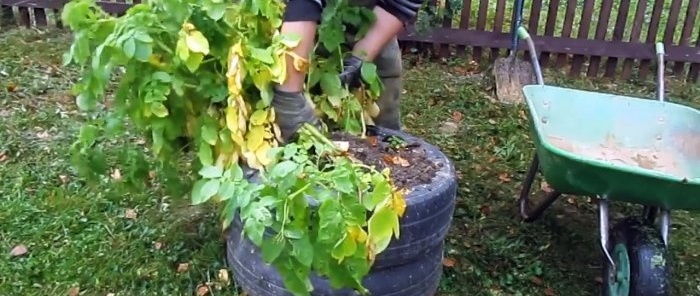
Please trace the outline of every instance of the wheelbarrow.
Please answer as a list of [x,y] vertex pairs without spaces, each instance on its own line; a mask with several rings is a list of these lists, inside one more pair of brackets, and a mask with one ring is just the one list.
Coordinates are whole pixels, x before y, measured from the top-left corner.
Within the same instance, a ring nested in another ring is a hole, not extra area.
[[[520,27],[518,33],[526,42],[538,84],[524,86],[523,91],[529,114],[529,126],[534,136],[535,154],[523,184],[519,199],[520,213],[525,222],[533,222],[561,195],[587,196],[596,199],[599,216],[600,245],[603,256],[602,295],[615,296],[669,295],[671,290],[669,257],[667,250],[669,242],[670,213],[671,209],[686,210],[700,210],[700,111],[689,107],[666,101],[664,97],[664,44],[656,43],[656,54],[658,59],[657,90],[656,99],[640,98],[544,85],[534,43],[526,30]],[[642,205],[640,214],[624,218],[610,229],[609,224],[609,205],[611,201],[632,203]],[[539,172],[550,189],[542,201],[530,208],[529,196],[535,177]]]

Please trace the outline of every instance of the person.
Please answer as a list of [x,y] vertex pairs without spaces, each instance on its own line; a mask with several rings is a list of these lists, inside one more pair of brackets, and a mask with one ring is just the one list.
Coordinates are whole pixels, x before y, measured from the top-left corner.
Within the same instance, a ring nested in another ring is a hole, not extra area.
[[[381,113],[374,119],[375,125],[391,129],[400,130],[400,116],[399,103],[402,90],[402,82],[401,78],[402,66],[401,54],[397,39],[397,35],[407,22],[415,16],[422,5],[423,0],[350,0],[351,5],[362,5],[373,9],[376,19],[364,37],[356,42],[352,47],[351,55],[343,60],[343,68],[339,77],[343,85],[352,88],[359,85],[361,77],[360,70],[365,61],[373,61],[377,67],[377,73],[384,86],[383,90],[377,103]],[[303,89],[306,73],[297,70],[293,65],[293,57],[287,57],[287,78],[284,83],[275,85],[272,103],[276,113],[276,120],[284,142],[288,142],[305,122],[318,126],[320,121],[309,102],[304,95]],[[296,55],[308,59],[315,42],[315,36],[317,25],[320,21],[323,10],[326,6],[326,0],[288,0],[280,33],[294,33],[302,36],[299,45],[293,50]]]

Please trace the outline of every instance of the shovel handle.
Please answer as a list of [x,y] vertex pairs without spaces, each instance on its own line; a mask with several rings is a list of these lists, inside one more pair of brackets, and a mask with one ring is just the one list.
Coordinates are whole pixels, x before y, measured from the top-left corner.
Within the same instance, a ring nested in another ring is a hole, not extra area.
[[656,53],[657,57],[657,99],[662,102],[665,101],[664,95],[665,91],[664,67],[665,65],[664,59],[665,53],[664,44],[661,42],[657,42],[655,48]]
[[517,31],[517,34],[520,39],[524,39],[527,43],[532,65],[535,73],[536,78],[536,82],[540,85],[544,85],[543,77],[538,57],[534,43],[528,31],[524,27],[520,26]]

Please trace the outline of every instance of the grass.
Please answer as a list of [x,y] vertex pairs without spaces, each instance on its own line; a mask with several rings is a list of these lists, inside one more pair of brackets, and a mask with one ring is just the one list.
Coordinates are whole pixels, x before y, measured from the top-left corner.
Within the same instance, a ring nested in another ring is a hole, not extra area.
[[[0,34],[0,44],[6,45],[0,53],[0,241],[0,295],[78,295],[109,295],[192,295],[199,285],[208,283],[216,295],[237,295],[237,287],[219,275],[226,268],[224,248],[215,210],[207,207],[190,207],[182,195],[165,191],[158,179],[137,192],[130,191],[115,174],[96,190],[89,190],[69,167],[68,151],[82,119],[68,93],[75,75],[74,69],[60,67],[60,57],[70,41],[64,33],[11,30]],[[408,131],[438,145],[456,163],[460,178],[457,208],[447,242],[445,269],[439,295],[595,295],[598,289],[600,261],[595,208],[584,198],[567,198],[557,203],[535,224],[523,224],[517,216],[516,196],[532,153],[524,107],[506,107],[490,103],[493,92],[489,78],[474,72],[459,61],[438,64],[407,58],[403,112]],[[673,284],[676,295],[700,295],[700,248],[698,215],[679,211],[672,215],[671,248],[674,270]],[[602,80],[581,80],[566,78],[551,72],[546,74],[549,83],[574,87],[651,97],[654,85],[629,85]],[[670,100],[700,106],[700,87],[669,84]],[[111,151],[117,155],[143,148],[139,142],[127,136],[116,140],[129,148]],[[11,257],[10,250],[21,243],[29,252],[23,256]],[[435,133],[451,120],[459,128],[452,133]],[[632,206],[614,204],[614,213],[634,211]]]

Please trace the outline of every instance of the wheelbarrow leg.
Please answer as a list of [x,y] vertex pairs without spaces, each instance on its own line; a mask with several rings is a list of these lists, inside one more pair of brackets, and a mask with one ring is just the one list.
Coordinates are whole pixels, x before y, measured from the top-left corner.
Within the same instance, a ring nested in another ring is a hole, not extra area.
[[642,218],[645,224],[654,225],[657,217],[658,217],[660,213],[660,219],[659,230],[665,245],[668,246],[668,241],[670,225],[670,221],[671,219],[669,210],[657,207],[651,206],[644,206]]
[[528,204],[529,196],[534,180],[539,168],[539,162],[537,154],[535,153],[523,184],[519,198],[520,213],[525,222],[532,222],[538,219],[541,215],[561,194],[561,193],[555,191],[547,194],[544,200],[533,209],[535,210],[530,210]]

